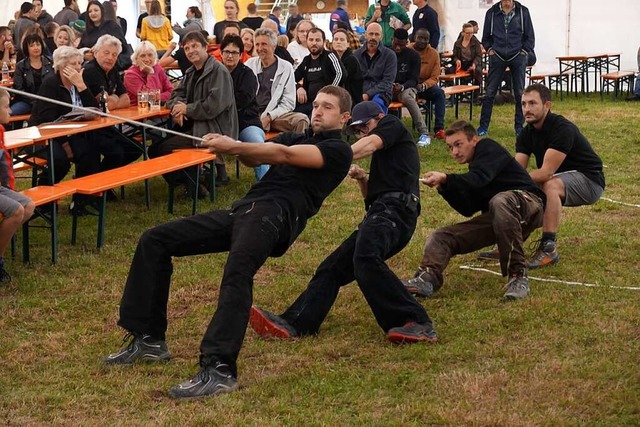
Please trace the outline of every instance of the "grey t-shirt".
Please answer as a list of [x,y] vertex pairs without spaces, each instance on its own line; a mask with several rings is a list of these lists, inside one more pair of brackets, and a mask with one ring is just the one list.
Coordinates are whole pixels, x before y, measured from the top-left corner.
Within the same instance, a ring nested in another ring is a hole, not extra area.
[[257,75],[259,87],[256,99],[260,113],[264,112],[269,103],[271,99],[271,90],[274,78],[277,68],[278,61],[275,61],[273,64],[266,68],[262,68],[262,72]]

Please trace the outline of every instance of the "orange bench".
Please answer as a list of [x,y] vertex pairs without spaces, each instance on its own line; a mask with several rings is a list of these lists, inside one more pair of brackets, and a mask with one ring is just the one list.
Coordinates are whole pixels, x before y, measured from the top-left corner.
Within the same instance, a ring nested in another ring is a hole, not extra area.
[[[57,246],[58,238],[57,215],[57,201],[65,197],[71,196],[75,193],[75,189],[55,186],[38,186],[22,191],[22,194],[32,199],[36,206],[36,211],[33,217],[22,226],[23,232],[23,260],[25,263],[30,261],[29,246],[29,223],[34,219],[38,217],[42,218],[47,224],[51,231],[51,249],[52,263],[55,264],[57,260]],[[51,210],[46,210],[38,209],[38,207],[43,206],[51,203]]]
[[605,87],[608,94],[613,86],[614,90],[614,95],[617,100],[618,93],[624,88],[623,87],[626,82],[627,86],[627,90],[628,94],[631,94],[632,83],[635,76],[635,71],[618,71],[613,73],[603,74],[600,77],[601,83],[600,87],[600,91],[601,99],[603,98]]
[[[99,204],[97,248],[101,248],[104,241],[104,235],[107,191],[122,186],[205,163],[211,162],[216,159],[216,155],[205,150],[188,149],[174,152],[164,156],[134,163],[121,167],[87,176],[66,181],[56,184],[56,187],[68,188],[79,194],[90,195],[102,195]],[[192,215],[197,211],[197,181],[199,177],[199,168],[197,168],[195,188],[192,207]],[[168,211],[173,214],[173,204],[174,186],[170,184],[169,191]],[[74,214],[72,226],[72,244],[76,243],[77,217]]]

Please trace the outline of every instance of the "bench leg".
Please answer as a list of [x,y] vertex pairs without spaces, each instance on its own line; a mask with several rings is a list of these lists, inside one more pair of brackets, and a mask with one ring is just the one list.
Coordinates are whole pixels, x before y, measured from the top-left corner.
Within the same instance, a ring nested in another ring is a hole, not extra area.
[[169,214],[173,214],[174,210],[174,195],[175,185],[171,183],[169,183],[168,188],[168,212]]
[[22,225],[23,239],[23,246],[22,250],[23,254],[23,262],[25,263],[29,263],[30,261],[29,244],[29,220]]
[[57,264],[57,252],[58,234],[58,230],[57,211],[58,207],[57,202],[53,201],[51,209],[51,224],[50,222],[51,230],[51,256],[52,264]]
[[77,227],[78,219],[77,215],[73,214],[72,215],[72,232],[71,241],[72,245],[75,245],[76,243],[77,231]]
[[104,240],[105,225],[106,207],[107,192],[103,192],[101,199],[100,197],[99,206],[98,228],[97,241],[97,248],[99,249],[103,246]]

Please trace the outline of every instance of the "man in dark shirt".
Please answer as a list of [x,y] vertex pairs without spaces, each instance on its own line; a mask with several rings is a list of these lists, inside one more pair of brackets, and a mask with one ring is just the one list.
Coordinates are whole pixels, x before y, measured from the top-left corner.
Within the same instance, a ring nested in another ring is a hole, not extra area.
[[576,126],[564,117],[550,112],[551,104],[551,92],[547,87],[535,83],[525,89],[522,99],[522,108],[527,125],[517,139],[515,160],[526,169],[531,155],[535,156],[537,169],[530,171],[531,178],[543,189],[547,199],[544,215],[542,239],[535,255],[528,265],[529,268],[537,268],[558,263],[559,255],[556,248],[556,233],[560,222],[562,206],[577,206],[593,204],[599,200],[604,190],[605,184],[602,161]]
[[337,55],[333,52],[324,50],[325,40],[325,34],[320,28],[311,28],[307,35],[307,44],[310,54],[306,56],[295,71],[295,79],[297,83],[297,104],[294,111],[302,113],[310,117],[312,110],[312,104],[318,91],[323,87],[327,85],[342,86],[346,73],[343,65]]
[[371,155],[370,175],[357,165],[352,165],[348,175],[357,181],[365,201],[367,213],[357,228],[317,269],[307,288],[285,312],[279,316],[254,306],[250,318],[251,327],[260,335],[287,338],[318,333],[321,325],[333,304],[341,287],[355,280],[370,306],[377,321],[391,342],[437,341],[437,337],[429,317],[423,307],[413,299],[400,280],[386,264],[385,260],[401,251],[412,237],[420,210],[418,182],[420,163],[417,149],[408,130],[396,116],[384,116],[379,105],[370,100],[356,105],[349,131],[361,137],[352,147],[355,160]]
[[407,30],[401,28],[395,30],[392,45],[392,49],[395,51],[397,60],[397,71],[393,88],[393,96],[394,100],[402,102],[409,112],[412,118],[413,124],[417,129],[420,136],[418,142],[426,142],[428,135],[428,130],[422,113],[417,103],[417,88],[421,66],[421,58],[417,51],[407,47],[409,36]]
[[440,39],[440,30],[437,13],[433,8],[429,6],[427,0],[414,0],[413,2],[417,8],[413,15],[412,22],[412,26],[413,30],[412,35],[412,41],[415,37],[415,34],[419,29],[424,28],[428,30],[430,35],[430,42],[431,47],[437,50]]
[[486,138],[479,140],[474,128],[469,122],[457,121],[445,131],[446,142],[455,161],[460,164],[468,164],[469,172],[462,174],[447,174],[440,172],[427,172],[422,179],[423,183],[437,190],[454,209],[468,218],[480,210],[481,214],[467,221],[438,229],[427,239],[422,260],[414,277],[404,282],[407,289],[416,296],[430,297],[442,286],[444,270],[453,256],[471,252],[497,242],[500,253],[500,264],[503,276],[509,276],[504,298],[508,300],[522,299],[529,294],[529,286],[523,244],[531,232],[542,225],[545,195],[533,181],[529,175],[503,147],[493,140]]
[[[130,107],[130,100],[116,66],[118,56],[122,50],[122,46],[120,40],[110,35],[102,35],[93,48],[94,59],[84,65],[83,79],[90,91],[99,101],[104,91],[106,94],[106,107],[108,111]],[[104,156],[101,165],[103,171],[126,165],[136,160],[142,153],[142,149],[137,147],[113,126],[100,133],[102,137],[98,143],[100,152]]]
[[175,399],[201,397],[232,391],[238,388],[236,363],[248,324],[252,301],[253,277],[268,258],[282,256],[304,229],[308,219],[317,213],[324,200],[342,181],[349,170],[352,154],[350,147],[340,139],[342,128],[350,117],[351,97],[345,89],[329,86],[320,91],[315,101],[312,129],[303,134],[283,133],[271,143],[259,144],[243,143],[222,135],[206,135],[204,145],[214,152],[234,155],[249,166],[265,163],[273,165],[263,179],[252,186],[244,198],[233,203],[231,209],[214,211],[170,222],[150,229],[142,235],[135,253],[121,303],[119,325],[129,331],[132,337],[130,345],[104,359],[106,364],[125,365],[140,361],[163,361],[171,358],[165,342],[167,323],[167,307],[172,269],[171,258],[211,253],[229,252],[220,288],[218,306],[200,346],[200,371],[194,378],[170,389],[169,395]]

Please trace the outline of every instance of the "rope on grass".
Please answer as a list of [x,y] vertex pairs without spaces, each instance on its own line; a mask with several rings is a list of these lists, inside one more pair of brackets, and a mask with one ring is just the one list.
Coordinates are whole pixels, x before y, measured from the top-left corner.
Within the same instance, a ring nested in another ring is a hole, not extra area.
[[[561,283],[573,286],[577,286],[592,287],[601,288],[622,289],[629,290],[640,291],[640,287],[622,286],[610,286],[587,283],[570,281],[566,281],[558,279],[551,279],[532,276],[528,276],[529,279],[545,282],[557,283]],[[472,265],[461,265],[460,269],[470,270],[484,272],[489,273],[495,275],[502,276],[502,274],[489,269]]]
[[601,200],[604,200],[609,202],[626,206],[640,208],[640,205],[636,204],[632,204],[614,200],[609,198],[601,197]]
[[178,132],[168,129],[155,126],[150,124],[137,121],[118,116],[118,115],[103,112],[95,109],[91,109],[81,106],[76,106],[72,104],[38,95],[7,87],[3,87],[7,92],[24,96],[38,100],[71,108],[73,110],[78,110],[105,117],[123,121],[131,125],[149,128],[157,131],[179,136],[199,142],[203,142],[205,140],[202,138],[187,134]]

